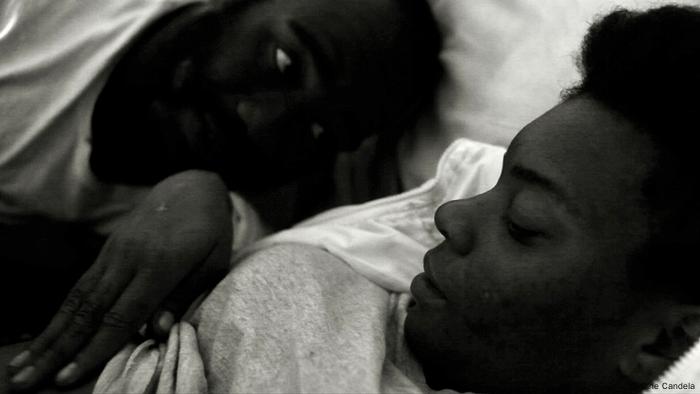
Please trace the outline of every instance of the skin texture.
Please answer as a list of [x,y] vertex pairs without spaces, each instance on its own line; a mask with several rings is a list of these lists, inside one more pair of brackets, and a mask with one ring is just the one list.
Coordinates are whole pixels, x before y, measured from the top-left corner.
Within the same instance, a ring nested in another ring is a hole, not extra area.
[[436,224],[446,241],[426,254],[423,273],[415,278],[410,288],[417,302],[410,308],[406,324],[406,338],[422,364],[430,386],[482,392],[568,390],[623,390],[631,388],[617,372],[620,356],[637,346],[635,342],[648,335],[645,323],[658,300],[635,291],[628,277],[628,262],[649,240],[648,212],[642,196],[642,185],[655,158],[651,142],[626,120],[588,97],[569,99],[524,128],[510,145],[498,184],[486,194],[445,204],[435,214]]
[[147,323],[159,307],[170,311],[169,321],[163,325],[166,332],[173,323],[173,315],[178,316],[202,290],[212,287],[228,270],[232,232],[230,203],[225,185],[216,174],[191,169],[167,178],[154,187],[145,199],[130,215],[129,220],[109,237],[95,262],[84,274],[70,292],[47,328],[22,352],[9,363],[10,387],[16,390],[30,390],[50,379],[60,386],[67,386],[80,381],[101,365],[127,342],[141,326]]
[[[96,261],[74,287],[50,324],[29,347],[9,364],[12,389],[31,390],[50,380],[61,386],[72,385],[97,369],[145,323],[152,319],[154,329],[162,334],[195,297],[220,278],[229,261],[232,230],[227,189],[244,190],[254,206],[272,207],[260,215],[273,228],[280,228],[311,213],[290,205],[304,185],[313,201],[321,203],[336,151],[355,148],[365,136],[388,124],[414,95],[413,80],[407,58],[414,43],[399,34],[402,13],[394,1],[359,0],[287,0],[213,2],[185,7],[163,17],[140,36],[115,67],[97,101],[93,115],[90,166],[102,181],[154,185],[151,195],[132,211],[125,225],[109,236]],[[301,182],[296,189],[285,184],[292,179]]]

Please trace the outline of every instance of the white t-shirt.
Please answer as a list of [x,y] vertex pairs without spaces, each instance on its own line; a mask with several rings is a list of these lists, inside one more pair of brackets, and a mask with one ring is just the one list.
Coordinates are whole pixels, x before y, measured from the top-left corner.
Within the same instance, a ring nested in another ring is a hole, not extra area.
[[128,211],[143,195],[145,188],[110,185],[99,182],[90,171],[88,163],[91,116],[96,99],[113,67],[127,45],[151,22],[167,12],[197,0],[127,0],[109,1],[49,0],[4,0],[0,7],[0,221],[11,222],[34,216],[61,220],[87,222],[99,231],[106,232],[114,228],[121,214]]

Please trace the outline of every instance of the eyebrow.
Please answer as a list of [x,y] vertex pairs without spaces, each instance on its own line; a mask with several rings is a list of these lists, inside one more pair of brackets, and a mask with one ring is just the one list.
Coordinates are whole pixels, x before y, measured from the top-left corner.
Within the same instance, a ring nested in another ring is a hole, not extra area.
[[518,165],[514,165],[510,171],[511,175],[516,178],[523,181],[537,186],[556,196],[558,200],[565,201],[569,201],[569,193],[560,185],[550,178],[532,169]]

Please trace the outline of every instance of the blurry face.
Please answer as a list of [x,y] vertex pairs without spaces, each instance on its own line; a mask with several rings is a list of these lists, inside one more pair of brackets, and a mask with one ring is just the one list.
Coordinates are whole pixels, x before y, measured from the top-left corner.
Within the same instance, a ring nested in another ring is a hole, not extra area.
[[252,0],[201,15],[186,27],[187,32],[172,35],[171,43],[175,49],[169,51],[166,45],[152,49],[159,67],[145,61],[138,67],[138,95],[131,94],[119,103],[122,116],[129,117],[126,128],[136,128],[153,137],[139,148],[163,155],[163,160],[177,167],[197,166],[216,170],[235,179],[254,172],[254,180],[272,183],[274,178],[322,163],[337,150],[355,147],[372,126],[367,102],[377,96],[379,91],[354,89],[358,86],[381,86],[381,74],[372,68],[384,67],[379,55],[370,63],[365,55],[373,50],[383,53],[375,32],[379,29],[383,38],[396,35],[396,13],[391,2],[382,1],[276,0]]
[[[325,62],[331,55],[314,46],[316,38],[301,25],[290,24],[296,11],[290,6],[296,2],[258,1],[206,22],[210,25],[212,39],[204,43],[191,55],[182,60],[174,72],[172,83],[177,94],[166,98],[174,105],[182,105],[184,112],[180,111],[180,121],[176,128],[180,128],[198,157],[206,158],[213,153],[226,157],[241,150],[236,144],[256,149],[256,161],[274,160],[292,167],[302,166],[304,161],[336,147],[341,130],[332,130],[323,117],[328,116],[325,100],[331,76]],[[188,116],[198,120],[188,122]]]
[[429,384],[433,387],[492,392],[550,388],[567,385],[606,384],[606,379],[615,380],[617,356],[628,345],[630,331],[635,327],[633,318],[641,300],[629,286],[626,263],[648,240],[647,215],[642,198],[642,183],[654,158],[651,143],[628,123],[591,99],[576,98],[559,105],[523,129],[508,148],[499,182],[490,192],[468,199],[444,204],[435,214],[436,225],[445,237],[444,242],[426,254],[424,264],[425,272],[415,278],[410,288],[416,301],[410,308],[405,328],[407,341],[422,364]]

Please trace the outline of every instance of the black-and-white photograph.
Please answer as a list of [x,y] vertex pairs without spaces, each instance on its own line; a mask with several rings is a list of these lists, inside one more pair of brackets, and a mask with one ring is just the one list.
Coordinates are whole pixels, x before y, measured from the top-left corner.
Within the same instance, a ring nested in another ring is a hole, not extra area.
[[700,393],[700,249],[700,0],[0,0],[0,394],[337,393]]

